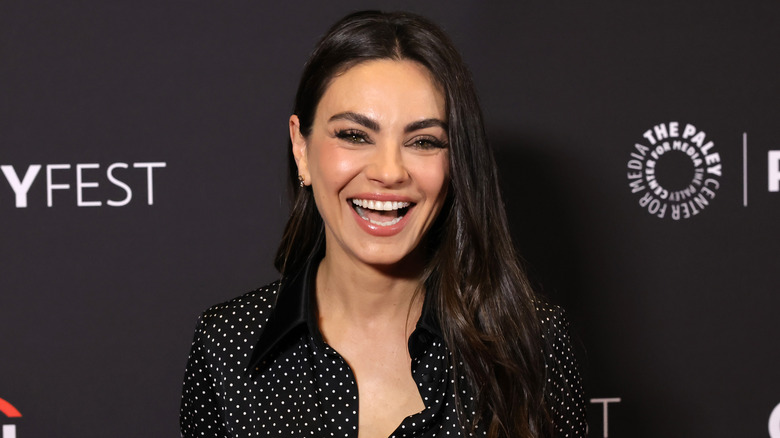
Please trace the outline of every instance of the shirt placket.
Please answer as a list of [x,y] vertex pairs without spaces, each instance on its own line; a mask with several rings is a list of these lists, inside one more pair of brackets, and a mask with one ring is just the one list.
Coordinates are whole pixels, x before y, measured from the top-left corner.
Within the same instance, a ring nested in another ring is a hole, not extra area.
[[351,369],[344,359],[333,349],[325,344],[319,344],[312,339],[311,342],[314,355],[315,377],[317,384],[317,392],[323,419],[324,436],[345,437],[358,437],[358,392],[356,380]]
[[448,375],[447,370],[447,352],[440,341],[433,340],[429,334],[417,331],[411,336],[418,336],[417,342],[425,346],[412,360],[412,375],[422,399],[426,407],[423,411],[405,418],[391,436],[395,438],[418,438],[434,436],[437,429],[436,425],[440,423],[440,417],[447,392]]

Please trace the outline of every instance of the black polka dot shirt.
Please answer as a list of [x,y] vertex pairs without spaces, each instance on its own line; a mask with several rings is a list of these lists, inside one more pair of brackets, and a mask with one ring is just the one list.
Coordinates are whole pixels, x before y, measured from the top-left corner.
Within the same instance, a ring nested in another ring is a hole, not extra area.
[[[316,324],[315,309],[309,293],[316,269],[309,267],[305,273],[290,281],[276,282],[209,309],[199,319],[185,374],[180,416],[181,437],[358,437],[358,391],[354,375],[342,357],[324,342]],[[426,409],[404,419],[390,437],[464,437],[456,410],[454,383],[451,379],[451,355],[442,340],[438,326],[425,306],[421,318],[409,341],[413,375]],[[551,346],[547,358],[547,402],[555,421],[558,437],[581,437],[585,435],[584,403],[580,380],[567,332],[567,324],[559,307],[539,306],[538,311],[546,327]],[[462,408],[470,417],[472,407],[466,402]],[[485,436],[484,429],[477,428],[476,436]]]

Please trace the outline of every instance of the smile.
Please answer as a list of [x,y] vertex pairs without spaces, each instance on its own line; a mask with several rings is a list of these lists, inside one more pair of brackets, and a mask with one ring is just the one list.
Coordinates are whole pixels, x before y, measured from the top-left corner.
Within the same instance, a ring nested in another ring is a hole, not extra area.
[[386,201],[359,199],[355,198],[350,200],[353,208],[362,219],[376,226],[387,227],[397,224],[409,210],[413,203],[401,201]]

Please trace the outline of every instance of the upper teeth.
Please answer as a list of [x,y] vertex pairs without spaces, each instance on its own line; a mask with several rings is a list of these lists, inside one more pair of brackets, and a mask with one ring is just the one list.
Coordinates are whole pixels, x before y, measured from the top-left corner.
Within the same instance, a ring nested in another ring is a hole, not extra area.
[[407,207],[411,204],[408,202],[384,201],[379,201],[360,199],[352,199],[352,203],[357,206],[374,210],[389,211],[396,210]]

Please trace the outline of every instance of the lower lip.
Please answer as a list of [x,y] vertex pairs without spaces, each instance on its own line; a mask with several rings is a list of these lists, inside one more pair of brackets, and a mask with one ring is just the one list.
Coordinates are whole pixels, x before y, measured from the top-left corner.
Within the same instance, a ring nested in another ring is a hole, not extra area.
[[360,227],[366,232],[374,236],[385,237],[396,235],[403,229],[414,207],[410,207],[402,218],[395,224],[388,226],[384,226],[373,224],[369,220],[363,219],[350,205],[350,210],[351,210],[355,219]]

